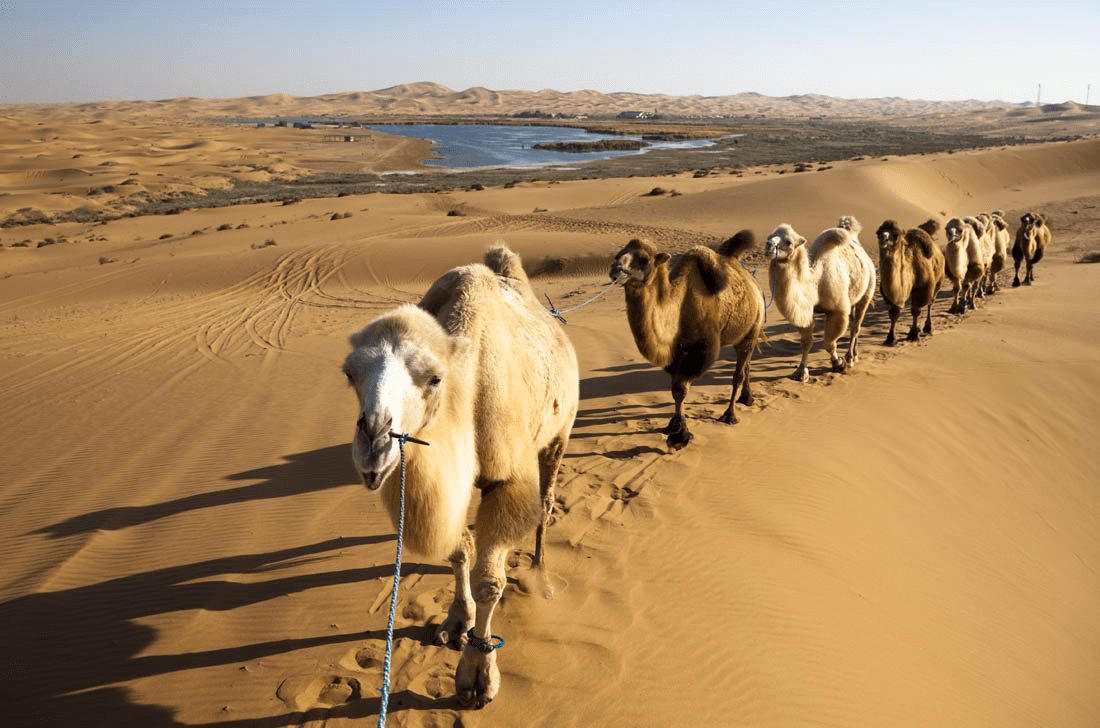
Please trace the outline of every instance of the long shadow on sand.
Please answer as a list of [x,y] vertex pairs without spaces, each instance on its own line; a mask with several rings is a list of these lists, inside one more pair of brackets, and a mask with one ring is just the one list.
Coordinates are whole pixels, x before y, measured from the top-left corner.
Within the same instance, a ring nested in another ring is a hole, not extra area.
[[[284,568],[300,568],[304,558],[319,562],[335,557],[344,549],[394,540],[393,534],[358,538],[339,538],[299,547],[261,553],[229,556],[117,578],[88,586],[29,595],[0,604],[0,622],[6,629],[0,673],[4,675],[4,725],[177,726],[171,711],[160,707],[133,704],[118,683],[150,676],[216,666],[237,664],[291,651],[324,645],[385,638],[383,630],[333,634],[304,638],[275,640],[243,646],[180,654],[140,656],[155,642],[155,630],[138,622],[152,615],[185,610],[226,611],[312,589],[336,585],[353,585],[392,577],[392,566],[322,571],[241,583],[240,576],[260,579]],[[301,723],[301,713],[241,724],[279,726]],[[409,573],[451,573],[445,567],[409,563]],[[362,713],[378,712],[378,700],[366,699],[348,707]],[[422,628],[406,628],[395,632],[401,637],[420,641],[428,636]],[[422,696],[406,696],[406,707],[418,707]]]
[[359,483],[350,464],[350,443],[285,456],[285,462],[227,476],[226,480],[235,481],[261,479],[259,483],[196,494],[160,503],[142,506],[124,506],[100,510],[74,517],[42,528],[33,533],[59,538],[97,531],[114,531],[154,521],[185,512],[251,501],[286,497]]

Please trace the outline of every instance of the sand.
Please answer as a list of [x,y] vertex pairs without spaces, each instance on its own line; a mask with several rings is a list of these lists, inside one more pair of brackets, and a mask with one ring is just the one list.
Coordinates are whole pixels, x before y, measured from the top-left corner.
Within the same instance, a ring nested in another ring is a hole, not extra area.
[[[936,305],[934,337],[886,349],[883,304],[869,313],[859,366],[849,375],[832,374],[818,342],[808,384],[792,382],[798,334],[771,308],[767,343],[753,361],[757,402],[732,427],[718,423],[733,366],[725,359],[697,383],[686,406],[696,438],[685,450],[669,453],[658,431],[672,410],[667,376],[640,358],[627,327],[621,289],[568,316],[581,367],[581,408],[561,474],[557,520],[548,533],[552,601],[527,588],[531,543],[519,544],[493,630],[504,637],[501,695],[482,711],[462,711],[453,700],[457,652],[430,644],[452,589],[448,566],[407,555],[399,600],[389,724],[414,726],[1036,726],[1094,726],[1100,711],[1100,466],[1093,449],[1100,412],[1100,266],[1076,262],[1100,250],[1100,141],[1094,139],[991,150],[846,162],[814,174],[594,180],[422,195],[373,195],[242,206],[91,223],[0,228],[0,554],[4,725],[237,726],[356,725],[375,723],[396,535],[376,496],[357,484],[348,453],[356,406],[340,371],[349,333],[400,302],[415,301],[445,269],[474,261],[498,238],[518,249],[560,309],[579,303],[603,289],[610,254],[641,233],[673,252],[750,227],[760,238],[784,220],[809,236],[852,213],[870,230],[888,216],[907,224],[1000,208],[1014,224],[1027,209],[1047,213],[1055,238],[1032,287],[1005,288],[966,316],[948,316],[946,292]],[[102,184],[220,184],[231,165],[260,165],[261,152],[200,123],[188,129],[118,110],[99,120],[76,108],[41,111],[43,158],[21,150],[1,170],[0,220],[22,208],[71,209]],[[22,116],[0,119],[0,148],[23,150],[33,143]],[[263,152],[271,163],[300,169],[293,139]],[[421,159],[425,151],[380,138],[377,165],[387,149]],[[680,196],[645,197],[659,183]]]

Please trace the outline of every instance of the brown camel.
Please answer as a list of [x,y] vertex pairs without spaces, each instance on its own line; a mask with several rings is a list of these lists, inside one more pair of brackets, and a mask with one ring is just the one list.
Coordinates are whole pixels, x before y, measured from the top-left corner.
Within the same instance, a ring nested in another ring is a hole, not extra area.
[[895,327],[902,306],[909,299],[912,316],[912,325],[907,336],[907,341],[918,341],[920,334],[918,320],[922,309],[928,308],[923,334],[932,335],[931,309],[944,280],[945,268],[944,255],[926,230],[939,227],[935,220],[929,220],[920,227],[903,231],[895,220],[885,220],[876,232],[880,248],[880,291],[889,308],[890,328],[884,344],[888,346],[895,345]]
[[624,285],[628,320],[638,351],[650,362],[665,369],[671,375],[675,412],[664,431],[669,447],[680,449],[693,439],[683,414],[683,404],[692,383],[713,364],[724,346],[734,346],[737,357],[729,404],[719,421],[730,424],[738,422],[733,404],[751,405],[753,401],[750,385],[750,361],[762,331],[764,316],[763,297],[753,277],[740,263],[740,258],[755,245],[753,235],[746,229],[723,243],[717,252],[699,245],[674,259],[647,241],[633,239],[616,255],[610,271],[611,278],[626,277]]
[[1019,271],[1022,262],[1027,267],[1022,284],[1031,285],[1034,279],[1034,266],[1042,259],[1046,247],[1051,239],[1051,232],[1044,215],[1036,213],[1028,212],[1021,217],[1021,224],[1016,233],[1015,240],[1012,252],[1015,269],[1013,287],[1018,287],[1021,283]]
[[[368,489],[378,490],[396,526],[401,510],[401,460],[396,437],[407,434],[427,443],[406,445],[404,545],[426,557],[449,557],[455,576],[455,597],[435,640],[464,647],[454,675],[458,698],[463,705],[480,707],[495,697],[501,685],[490,621],[506,584],[505,563],[516,541],[536,529],[534,564],[542,563],[542,537],[552,509],[557,471],[570,435],[579,400],[578,364],[569,340],[536,299],[518,256],[501,246],[487,252],[484,265],[469,265],[451,270],[433,284],[418,306],[406,305],[381,316],[351,337],[352,350],[343,369],[359,400],[358,416],[352,449],[353,461]],[[480,495],[475,524],[477,563],[470,569],[476,545],[467,525],[468,506],[476,490]]]

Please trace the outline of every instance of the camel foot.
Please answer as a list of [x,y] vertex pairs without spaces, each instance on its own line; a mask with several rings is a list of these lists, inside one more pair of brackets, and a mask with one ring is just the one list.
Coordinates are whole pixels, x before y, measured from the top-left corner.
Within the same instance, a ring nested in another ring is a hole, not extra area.
[[736,399],[737,403],[747,406],[752,406],[755,400],[753,395],[749,392],[747,390],[743,390],[741,394],[737,400]]
[[912,342],[919,341],[920,335],[919,328],[913,327],[908,333],[906,340]]
[[809,381],[809,376],[807,368],[799,367],[790,375],[790,379],[804,383]]
[[500,674],[496,664],[496,654],[493,650],[485,654],[469,643],[464,650],[455,673],[455,682],[458,700],[463,707],[480,709],[495,698],[500,689]]
[[923,334],[927,336],[931,336],[933,334],[933,330],[932,325],[930,320],[925,323],[923,330]]
[[895,338],[893,333],[890,333],[886,338],[883,345],[891,347],[895,345]]
[[1029,278],[1024,280],[1024,285],[1031,286],[1032,284],[1032,280],[1033,279]]
[[843,361],[833,361],[831,368],[833,372],[838,373],[845,373],[848,367]]
[[435,644],[439,646],[453,646],[460,650],[466,647],[468,630],[473,627],[475,609],[472,604],[467,605],[456,599],[449,608],[447,617],[437,628],[434,639]]
[[685,424],[681,424],[679,429],[669,434],[666,440],[666,444],[673,450],[680,450],[690,443],[693,438],[693,434],[688,430]]
[[726,424],[737,424],[738,421],[732,405],[718,418],[719,422]]
[[677,431],[682,425],[684,419],[680,416],[673,415],[670,419],[668,423],[660,430],[661,434],[669,435]]
[[1022,284],[1021,283],[1018,277],[1013,280],[1012,287],[1018,287]]

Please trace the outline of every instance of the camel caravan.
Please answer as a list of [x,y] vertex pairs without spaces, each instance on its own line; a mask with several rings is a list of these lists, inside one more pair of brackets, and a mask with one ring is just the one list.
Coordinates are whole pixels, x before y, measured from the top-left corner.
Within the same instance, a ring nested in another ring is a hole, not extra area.
[[[579,406],[579,367],[571,341],[535,295],[518,255],[499,243],[486,252],[483,263],[454,268],[436,281],[417,305],[406,304],[375,319],[354,335],[342,368],[359,401],[351,458],[366,487],[379,493],[398,531],[398,565],[403,545],[423,556],[450,560],[455,578],[454,600],[435,634],[435,642],[462,650],[454,678],[459,703],[481,708],[500,692],[496,652],[504,641],[491,633],[492,614],[506,586],[505,562],[511,549],[534,530],[533,568],[544,569],[543,541],[555,503],[555,482]],[[662,431],[673,451],[692,441],[682,408],[692,383],[718,359],[722,347],[733,347],[736,358],[729,403],[717,421],[736,424],[735,404],[751,405],[750,362],[764,340],[765,309],[773,303],[801,337],[801,358],[790,378],[806,383],[816,314],[824,316],[823,339],[834,372],[846,372],[857,364],[859,333],[877,288],[891,319],[885,346],[895,346],[895,325],[906,303],[912,316],[907,341],[932,334],[932,308],[946,280],[954,286],[949,314],[975,309],[975,299],[994,294],[1008,255],[1008,225],[999,211],[948,220],[944,249],[934,241],[940,225],[934,220],[906,230],[895,220],[885,220],[876,231],[879,254],[877,267],[859,240],[860,222],[846,215],[810,243],[784,222],[767,237],[771,302],[740,260],[756,245],[751,231],[742,231],[713,250],[699,245],[675,257],[644,240],[633,239],[612,259],[611,282],[624,288],[628,323],[641,356],[669,373],[675,412]],[[1052,235],[1043,214],[1024,213],[1011,252],[1017,273],[1012,286],[1029,285]],[[480,497],[472,533],[465,517],[475,493]],[[850,331],[843,357],[838,351],[838,340]]]

